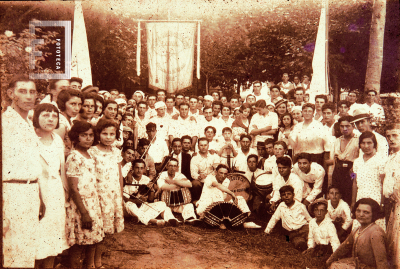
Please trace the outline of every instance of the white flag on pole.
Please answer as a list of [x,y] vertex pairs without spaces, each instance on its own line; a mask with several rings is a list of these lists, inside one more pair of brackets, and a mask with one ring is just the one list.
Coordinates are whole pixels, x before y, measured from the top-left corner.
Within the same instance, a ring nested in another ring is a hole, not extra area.
[[83,83],[82,88],[89,85],[93,85],[92,82],[92,76],[88,45],[86,30],[83,13],[81,1],[75,1],[74,20],[73,32],[72,49],[71,77],[78,77],[83,79]]
[[153,88],[165,89],[169,93],[173,93],[177,91],[188,87],[192,85],[194,57],[194,40],[196,28],[196,23],[178,22],[150,22],[146,23],[147,35],[148,64],[149,66],[149,86]]
[[321,94],[329,94],[328,82],[326,49],[327,43],[326,36],[326,17],[325,10],[324,6],[321,10],[321,14],[318,29],[317,37],[314,50],[312,66],[313,70],[313,74],[310,86],[310,102],[314,103],[314,99],[316,95]]

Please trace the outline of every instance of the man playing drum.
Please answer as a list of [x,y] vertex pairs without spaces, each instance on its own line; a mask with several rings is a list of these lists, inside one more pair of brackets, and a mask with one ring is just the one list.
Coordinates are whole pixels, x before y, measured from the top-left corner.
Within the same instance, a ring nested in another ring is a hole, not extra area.
[[[194,211],[194,207],[191,201],[190,193],[188,189],[192,187],[192,183],[180,172],[176,172],[178,165],[178,160],[174,158],[171,158],[167,166],[168,170],[161,173],[159,178],[157,182],[159,189],[163,192],[171,195],[164,195],[164,197],[172,197],[174,192],[181,192],[180,196],[184,197],[184,201],[181,200],[182,204],[175,206],[170,206],[171,210],[177,213],[181,213],[183,218],[185,222],[192,223],[196,222],[197,219]],[[189,193],[190,199],[187,199]]]

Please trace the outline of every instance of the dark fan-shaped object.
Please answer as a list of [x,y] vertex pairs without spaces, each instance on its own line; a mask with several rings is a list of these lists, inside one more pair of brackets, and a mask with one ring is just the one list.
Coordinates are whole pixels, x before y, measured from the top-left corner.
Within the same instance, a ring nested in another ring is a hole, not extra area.
[[248,214],[241,211],[237,205],[231,202],[216,202],[207,207],[205,212],[204,221],[210,225],[218,227],[226,220],[230,223],[232,227],[238,226],[244,223],[248,216]]

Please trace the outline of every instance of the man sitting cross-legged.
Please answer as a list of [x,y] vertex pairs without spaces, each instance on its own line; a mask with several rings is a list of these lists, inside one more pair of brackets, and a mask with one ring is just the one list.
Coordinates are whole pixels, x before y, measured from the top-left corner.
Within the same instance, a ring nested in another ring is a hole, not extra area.
[[279,189],[280,195],[283,202],[279,204],[279,205],[268,224],[265,230],[265,234],[270,234],[272,230],[275,226],[279,220],[282,220],[283,234],[286,236],[287,240],[293,242],[296,249],[301,250],[305,250],[307,247],[308,234],[309,230],[308,222],[312,219],[307,210],[304,204],[294,199],[294,188],[289,185],[285,185]]
[[[133,172],[128,174],[124,182],[123,192],[125,209],[128,214],[132,216],[136,216],[144,225],[152,224],[156,224],[159,226],[164,226],[166,221],[176,227],[177,221],[173,215],[170,208],[166,206],[165,202],[160,201],[158,202],[153,202],[154,198],[154,193],[153,184],[147,176],[143,175],[145,171],[145,162],[141,159],[137,159],[132,162],[132,168]],[[134,186],[131,184],[137,184],[148,187],[149,189],[146,194],[139,193],[139,186]],[[165,220],[155,220],[160,214]]]
[[[168,163],[167,167],[169,167],[167,171],[161,173],[159,178],[157,182],[158,187],[161,192],[168,192],[181,191],[185,188],[192,188],[192,183],[181,173],[176,171],[178,167],[178,160],[174,158],[171,158]],[[177,213],[181,213],[184,221],[190,223],[194,223],[197,219],[194,210],[194,205],[190,202],[176,206],[170,206],[171,210]],[[185,196],[183,192],[181,196]]]

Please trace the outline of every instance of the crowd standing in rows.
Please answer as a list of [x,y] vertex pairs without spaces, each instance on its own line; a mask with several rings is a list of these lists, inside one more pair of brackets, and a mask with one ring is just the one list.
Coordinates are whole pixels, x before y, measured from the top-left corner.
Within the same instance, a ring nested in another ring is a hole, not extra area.
[[[81,78],[50,80],[47,97],[38,101],[35,82],[24,75],[16,75],[9,84],[7,94],[12,103],[2,115],[3,159],[3,251],[5,267],[53,267],[56,256],[69,248],[70,267],[100,268],[104,237],[123,231],[125,221],[140,221],[143,225],[176,226],[183,224],[196,225],[202,220],[225,230],[230,222],[217,222],[208,216],[214,206],[235,206],[240,214],[232,226],[241,225],[245,228],[262,228],[255,223],[261,220],[268,221],[264,234],[280,233],[307,255],[318,258],[332,268],[390,268],[400,265],[399,225],[400,207],[400,123],[386,123],[386,138],[374,131],[376,121],[385,121],[384,109],[375,102],[376,90],[366,90],[366,104],[357,103],[358,91],[350,91],[347,99],[332,104],[325,95],[318,95],[310,101],[309,78],[305,75],[301,83],[298,76],[290,83],[288,74],[284,74],[280,83],[267,85],[257,81],[240,95],[234,94],[229,99],[217,91],[205,96],[168,95],[163,89],[151,95],[137,90],[130,99],[115,89],[104,91],[92,86],[81,88]],[[248,197],[229,187],[233,176],[244,178],[249,187]]]

